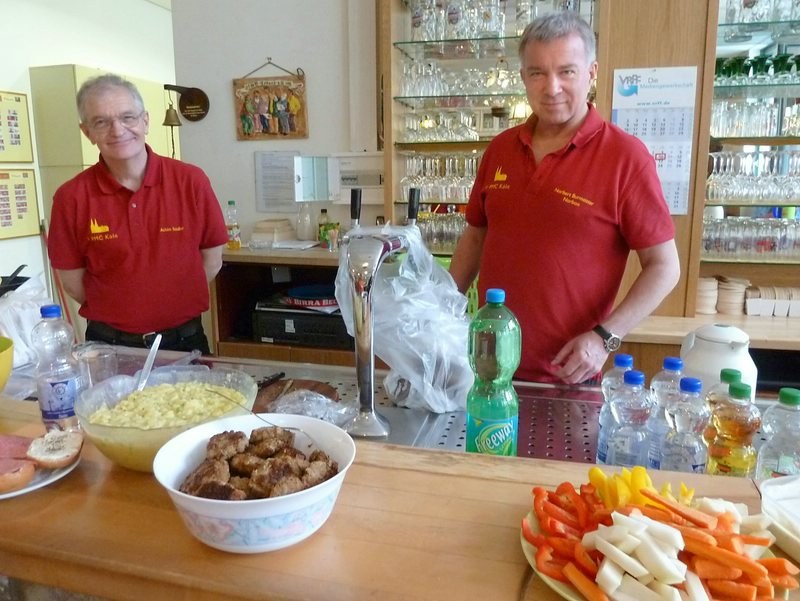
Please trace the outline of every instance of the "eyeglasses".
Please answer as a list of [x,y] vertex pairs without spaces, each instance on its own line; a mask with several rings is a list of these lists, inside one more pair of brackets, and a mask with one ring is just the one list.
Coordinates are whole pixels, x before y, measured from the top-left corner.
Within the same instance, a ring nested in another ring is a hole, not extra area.
[[105,132],[109,130],[113,127],[114,122],[118,122],[125,128],[130,129],[138,125],[146,110],[137,114],[131,113],[125,113],[116,117],[100,117],[90,120],[88,124],[89,129],[96,132]]

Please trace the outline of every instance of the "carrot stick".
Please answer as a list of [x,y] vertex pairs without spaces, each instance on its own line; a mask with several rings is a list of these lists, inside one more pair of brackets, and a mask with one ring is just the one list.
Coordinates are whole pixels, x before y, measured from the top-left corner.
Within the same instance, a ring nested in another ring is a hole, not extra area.
[[731,580],[735,580],[743,574],[742,569],[722,564],[716,561],[709,559],[696,556],[692,558],[691,565],[692,571],[702,579]]
[[752,585],[734,582],[727,580],[720,580],[710,579],[706,581],[708,587],[712,594],[717,595],[722,595],[736,599],[740,599],[743,601],[755,601],[757,592],[756,587]]
[[767,576],[774,586],[786,589],[796,589],[799,585],[797,581],[793,576],[789,575],[776,575],[771,573]]
[[717,517],[709,515],[692,507],[682,505],[676,501],[673,501],[662,496],[656,491],[645,488],[641,488],[640,493],[647,498],[658,503],[692,523],[705,528],[712,529],[716,528],[717,522]]
[[724,541],[733,538],[738,538],[742,543],[747,544],[769,547],[772,542],[769,538],[752,535],[735,533],[724,532],[717,529],[708,532],[715,538],[722,547]]
[[628,516],[633,509],[637,509],[645,516],[657,521],[668,524],[686,524],[686,520],[672,511],[664,507],[657,507],[652,505],[636,504],[629,503],[624,507],[617,510]]
[[672,526],[677,529],[681,533],[685,540],[688,538],[692,538],[698,541],[714,546],[718,544],[717,540],[714,536],[710,534],[710,531],[691,526],[684,526],[676,524]]
[[745,553],[744,544],[740,538],[736,534],[728,537],[723,537],[720,539],[718,539],[718,547],[721,549],[726,549],[735,553],[742,555]]
[[689,538],[685,540],[685,551],[701,557],[718,561],[739,568],[745,573],[754,575],[758,577],[769,575],[766,567],[747,556],[740,554]]
[[796,575],[800,573],[800,568],[787,559],[780,557],[767,557],[758,559],[757,561],[766,567],[770,573],[781,575]]
[[729,512],[725,512],[717,515],[718,524],[716,528],[721,531],[731,533],[735,532],[735,527],[736,521],[735,516]]
[[572,585],[589,601],[609,601],[609,599],[603,591],[578,568],[572,562],[568,562],[563,568],[563,573]]

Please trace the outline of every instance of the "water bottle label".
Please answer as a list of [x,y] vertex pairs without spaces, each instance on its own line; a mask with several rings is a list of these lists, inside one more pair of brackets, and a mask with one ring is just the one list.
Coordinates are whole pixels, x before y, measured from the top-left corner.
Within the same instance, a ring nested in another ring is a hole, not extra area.
[[605,428],[601,422],[598,427],[597,451],[596,456],[596,463],[605,465],[607,462],[608,440],[608,433],[604,434]]
[[79,378],[73,378],[61,381],[40,381],[38,385],[39,399],[39,403],[42,416],[44,420],[58,420],[70,418],[74,416],[74,406],[79,390]]
[[500,420],[489,420],[481,419],[468,415],[466,427],[467,441],[467,451],[493,455],[516,456],[518,416]]
[[800,473],[800,465],[796,464],[794,456],[788,455],[782,455],[777,458],[777,463],[773,466],[767,466],[767,472],[766,477],[775,478]]

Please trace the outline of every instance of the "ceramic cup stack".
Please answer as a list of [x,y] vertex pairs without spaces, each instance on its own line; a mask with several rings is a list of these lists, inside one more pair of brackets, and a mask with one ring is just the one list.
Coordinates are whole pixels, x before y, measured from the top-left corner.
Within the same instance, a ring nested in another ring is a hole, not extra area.
[[698,281],[696,303],[696,313],[703,314],[717,314],[716,306],[718,301],[718,282],[716,278],[712,277],[701,278]]
[[749,281],[735,278],[728,278],[723,276],[719,278],[718,289],[718,297],[716,307],[718,313],[730,315],[743,315],[745,304],[745,291],[750,284]]

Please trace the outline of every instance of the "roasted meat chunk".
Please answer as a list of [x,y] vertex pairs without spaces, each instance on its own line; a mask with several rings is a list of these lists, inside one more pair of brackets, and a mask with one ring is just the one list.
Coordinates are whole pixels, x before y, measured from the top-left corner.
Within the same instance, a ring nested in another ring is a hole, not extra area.
[[229,458],[229,463],[231,471],[234,475],[248,476],[252,475],[253,472],[264,464],[266,460],[251,453],[239,453]]
[[201,464],[186,477],[179,490],[184,493],[196,496],[200,496],[199,491],[203,485],[209,482],[215,482],[221,484],[227,484],[230,478],[230,469],[227,461],[220,459],[205,459]]
[[283,449],[288,447],[291,448],[294,443],[294,435],[291,431],[278,427],[263,427],[252,430],[247,451],[265,459],[271,457]]
[[246,449],[248,442],[248,438],[243,432],[231,431],[226,431],[211,437],[207,445],[207,457],[210,459],[229,459],[238,453],[242,453]]

